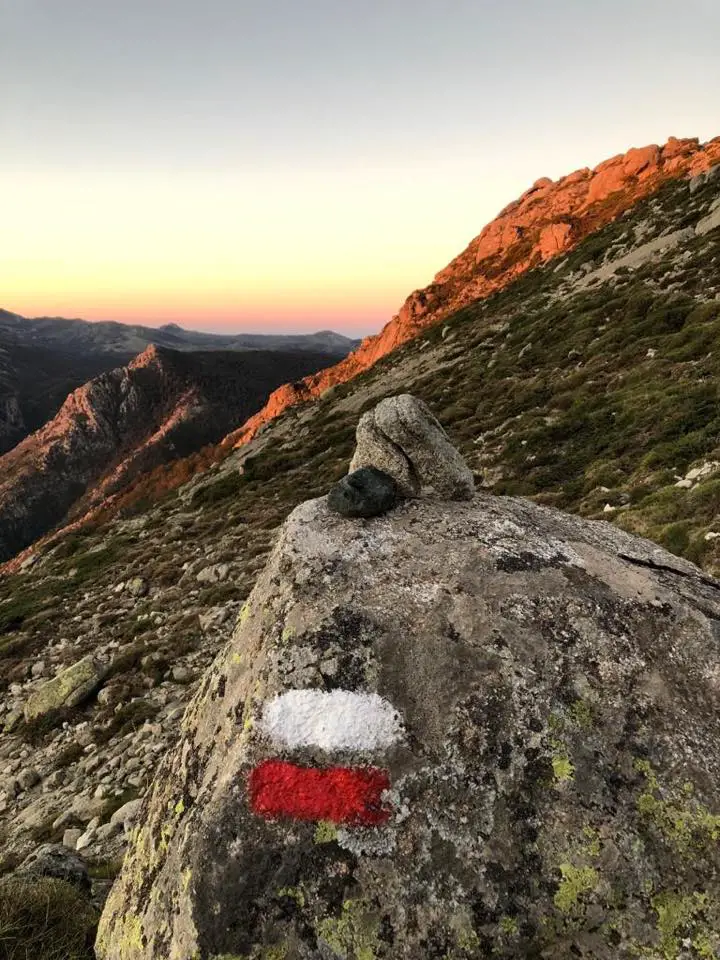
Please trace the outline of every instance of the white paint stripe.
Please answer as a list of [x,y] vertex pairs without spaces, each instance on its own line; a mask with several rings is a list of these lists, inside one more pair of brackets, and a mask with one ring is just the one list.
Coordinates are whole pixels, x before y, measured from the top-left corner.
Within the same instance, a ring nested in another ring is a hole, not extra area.
[[337,750],[375,750],[389,747],[403,736],[402,718],[392,705],[377,694],[356,693],[339,690],[328,692],[316,690],[292,690],[277,696],[265,704],[259,728],[277,745],[288,748],[315,747],[331,752]]

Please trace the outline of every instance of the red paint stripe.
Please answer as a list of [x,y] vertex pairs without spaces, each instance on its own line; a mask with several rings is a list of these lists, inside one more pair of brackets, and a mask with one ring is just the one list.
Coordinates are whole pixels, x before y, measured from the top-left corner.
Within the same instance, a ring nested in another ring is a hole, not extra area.
[[286,762],[270,760],[262,763],[251,772],[249,779],[249,792],[252,809],[257,814],[270,819],[286,817],[306,821],[326,820],[338,824],[373,826],[384,823],[389,819],[390,809],[382,802],[382,793],[389,788],[390,781],[386,771],[372,767],[358,768],[337,767],[323,769],[302,767]]

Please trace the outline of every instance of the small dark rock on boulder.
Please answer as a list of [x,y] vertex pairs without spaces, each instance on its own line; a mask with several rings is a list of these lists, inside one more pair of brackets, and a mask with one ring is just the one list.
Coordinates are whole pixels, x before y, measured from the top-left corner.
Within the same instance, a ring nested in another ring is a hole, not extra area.
[[343,516],[368,518],[383,514],[395,506],[399,498],[398,486],[393,478],[383,471],[371,466],[361,468],[347,475],[334,485],[328,496],[328,505],[331,510]]

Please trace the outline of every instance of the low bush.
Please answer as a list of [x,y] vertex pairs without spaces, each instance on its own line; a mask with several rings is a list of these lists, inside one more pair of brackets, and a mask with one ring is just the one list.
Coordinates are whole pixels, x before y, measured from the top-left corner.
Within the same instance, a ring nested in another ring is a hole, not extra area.
[[50,878],[28,879],[11,876],[0,881],[0,960],[92,960],[94,953],[92,946],[99,917],[94,907],[75,887],[63,881]]

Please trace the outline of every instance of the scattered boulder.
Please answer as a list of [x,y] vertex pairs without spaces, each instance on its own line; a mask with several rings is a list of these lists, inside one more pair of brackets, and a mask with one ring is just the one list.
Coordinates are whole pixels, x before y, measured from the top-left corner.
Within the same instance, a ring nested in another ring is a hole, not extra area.
[[91,845],[96,835],[96,830],[88,828],[77,840],[76,845],[76,850],[79,851],[83,850]]
[[216,606],[199,615],[199,625],[204,634],[208,632],[223,625],[230,615],[230,608],[227,606]]
[[205,676],[184,717],[180,741],[158,770],[123,867],[106,904],[96,946],[99,960],[221,956],[403,960],[545,957],[685,956],[678,937],[702,945],[707,957],[720,952],[720,767],[718,649],[720,586],[692,564],[604,522],[591,522],[518,499],[480,494],[471,503],[408,499],[370,524],[350,524],[329,510],[326,498],[302,504],[290,515],[227,646]]
[[28,767],[21,770],[17,776],[17,782],[21,790],[27,790],[31,789],[41,781],[41,776],[35,768],[31,767]]
[[96,831],[95,838],[98,843],[106,841],[122,832],[123,830],[123,825],[115,823],[106,823],[99,826]]
[[13,732],[25,714],[21,708],[12,709],[7,715],[6,715],[3,728],[3,733],[9,733]]
[[147,580],[141,577],[134,577],[125,584],[125,589],[132,597],[139,598],[147,595],[149,588]]
[[222,582],[227,579],[230,569],[228,563],[220,563],[211,565],[205,567],[198,572],[195,579],[200,583],[207,584],[213,584]]
[[101,663],[89,655],[62,671],[31,694],[24,707],[25,720],[29,721],[60,709],[77,706],[95,692],[107,675],[109,666]]
[[75,851],[77,847],[77,843],[82,835],[82,831],[78,828],[67,828],[63,834],[62,845],[70,850]]
[[350,467],[351,472],[366,466],[374,466],[394,478],[402,496],[415,497],[425,493],[433,493],[444,499],[459,500],[471,498],[475,489],[472,473],[460,454],[449,441],[443,429],[423,401],[409,394],[384,399],[372,410],[363,415],[358,425],[356,435],[357,446]]
[[190,682],[194,677],[193,671],[187,667],[182,665],[176,665],[172,667],[171,672],[172,679],[177,683],[184,684]]
[[720,179],[720,165],[715,165],[706,171],[698,174],[690,179],[689,184],[690,193],[693,194],[704,187],[708,183]]
[[711,212],[697,223],[695,228],[695,232],[698,236],[702,236],[720,227],[720,202],[711,207]]
[[121,681],[109,683],[100,690],[97,695],[97,701],[101,706],[108,707],[113,707],[123,702],[130,694],[130,687]]
[[703,480],[720,470],[720,462],[716,461],[707,461],[691,469],[685,475],[687,479],[693,482],[697,482]]
[[350,473],[335,484],[328,495],[328,506],[334,512],[346,517],[371,518],[385,513],[398,503],[398,487],[392,476],[375,467],[363,467]]
[[49,877],[64,881],[73,885],[86,892],[90,892],[91,884],[86,864],[83,860],[64,845],[47,843],[42,845],[32,852],[15,872],[16,876]]
[[118,824],[124,827],[133,825],[137,820],[142,804],[142,799],[136,799],[127,802],[113,813],[110,819],[110,823],[114,825]]

